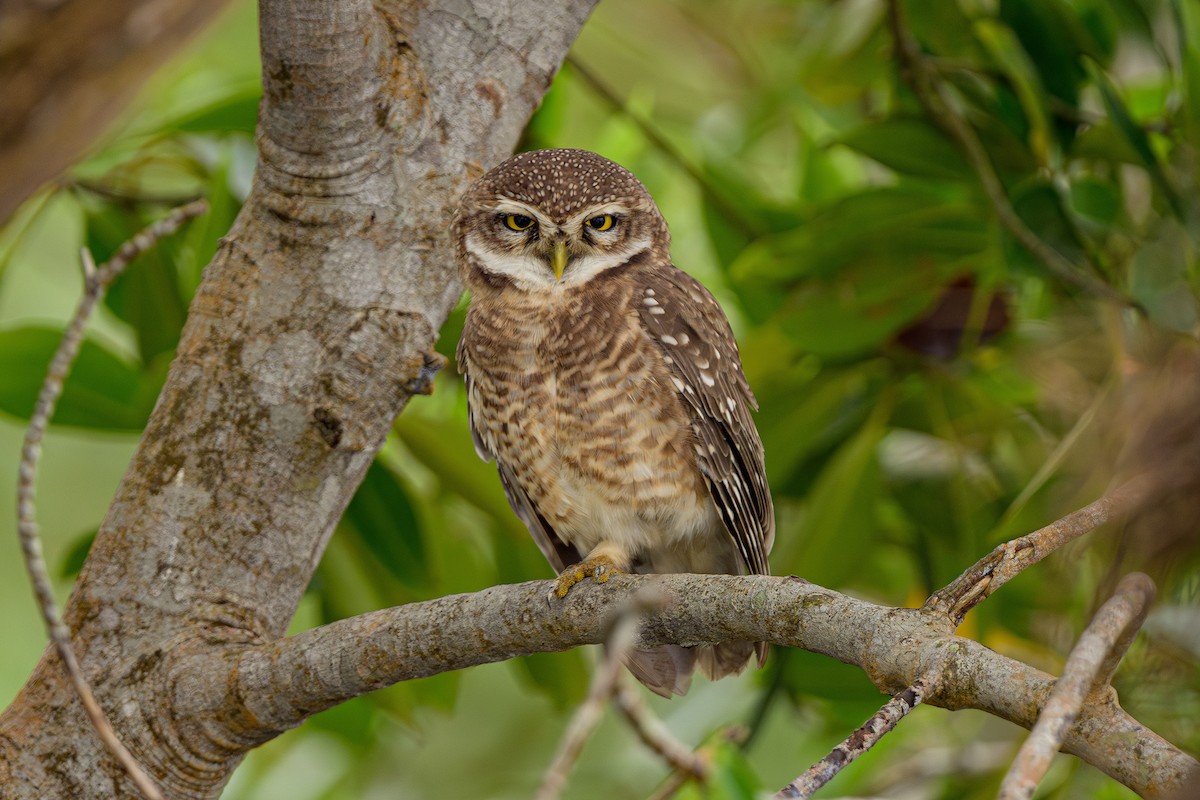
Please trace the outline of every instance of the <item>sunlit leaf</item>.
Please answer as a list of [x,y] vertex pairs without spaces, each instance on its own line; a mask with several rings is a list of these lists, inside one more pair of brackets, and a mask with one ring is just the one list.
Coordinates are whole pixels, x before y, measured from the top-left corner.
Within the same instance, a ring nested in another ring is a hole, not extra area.
[[238,92],[218,99],[212,103],[202,107],[190,110],[177,118],[165,122],[164,127],[191,133],[221,133],[238,132],[254,134],[262,90],[257,86],[245,88]]
[[972,170],[953,142],[941,131],[924,119],[893,117],[865,125],[841,137],[837,142],[867,156],[902,174],[932,178],[967,179],[973,175]]
[[1154,151],[1147,133],[1133,118],[1122,99],[1108,77],[1095,63],[1087,61],[1088,73],[1100,91],[1101,96],[1109,113],[1109,117],[1115,127],[1127,141],[1153,179],[1156,186],[1169,203],[1177,218],[1181,220],[1187,216],[1178,193],[1165,173],[1158,157]]

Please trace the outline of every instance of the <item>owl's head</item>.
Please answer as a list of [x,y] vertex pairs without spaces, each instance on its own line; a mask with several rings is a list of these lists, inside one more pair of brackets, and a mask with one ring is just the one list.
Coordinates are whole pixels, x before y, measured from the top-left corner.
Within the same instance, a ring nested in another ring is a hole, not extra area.
[[522,153],[498,165],[477,181],[464,195],[457,213],[456,228],[460,260],[469,276],[493,285],[510,285],[525,291],[580,285],[607,271],[656,254],[666,255],[670,241],[665,221],[647,190],[628,170],[594,153],[573,149],[555,149]]

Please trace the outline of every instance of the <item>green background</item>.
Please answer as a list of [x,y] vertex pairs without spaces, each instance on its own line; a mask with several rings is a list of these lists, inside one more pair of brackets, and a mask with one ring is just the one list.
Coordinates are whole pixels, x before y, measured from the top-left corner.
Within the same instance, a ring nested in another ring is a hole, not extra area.
[[[713,289],[732,320],[755,392],[779,523],[772,568],[887,605],[915,605],[1001,541],[1036,528],[1093,499],[1145,460],[1170,464],[1192,429],[1185,426],[1149,457],[1134,445],[1165,397],[1189,405],[1188,380],[1163,365],[1195,362],[1200,116],[1200,11],[1186,0],[998,0],[907,4],[909,28],[944,83],[951,109],[976,131],[1015,211],[1038,238],[1124,299],[1107,303],[1052,274],[1004,231],[971,163],[922,107],[896,67],[884,5],[873,0],[717,3],[603,1],[594,13],[521,145],[591,148],[631,168],[653,192],[672,228],[674,260]],[[193,289],[247,191],[254,166],[253,127],[259,88],[254,6],[242,0],[147,85],[139,100],[60,183],[31,199],[0,233],[0,450],[0,484],[14,486],[22,426],[55,340],[80,291],[79,246],[103,258],[134,231],[182,200],[205,195],[213,209],[135,264],[106,299],[48,437],[39,485],[40,521],[62,598],[104,514],[164,376]],[[529,797],[589,680],[593,651],[531,657],[400,685],[327,712],[251,754],[226,790],[226,798]],[[388,605],[552,574],[505,502],[493,469],[473,455],[460,379],[446,369],[432,397],[413,400],[334,538],[293,625],[295,630]],[[1178,506],[1177,526],[1150,536],[1137,526],[1102,530],[1014,580],[969,617],[963,632],[1004,653],[1055,673],[1090,615],[1122,572],[1143,568],[1159,582],[1161,605],[1116,677],[1123,705],[1141,721],[1194,754],[1200,747],[1200,586],[1194,504]],[[712,744],[718,769],[709,797],[744,797],[785,784],[871,714],[884,699],[859,671],[811,654],[774,650],[767,668],[651,704],[684,742]],[[976,713],[921,708],[825,793],[938,798],[991,797],[1022,736],[1015,727]],[[0,493],[0,701],[7,702],[25,681],[45,642],[13,533],[12,492]],[[606,718],[571,777],[569,793],[579,799],[648,796],[667,773],[617,719]],[[1039,797],[1124,798],[1133,794],[1071,758],[1059,758]],[[742,749],[720,742],[726,724],[751,725],[754,735]],[[444,327],[438,349],[452,355],[465,303]]]

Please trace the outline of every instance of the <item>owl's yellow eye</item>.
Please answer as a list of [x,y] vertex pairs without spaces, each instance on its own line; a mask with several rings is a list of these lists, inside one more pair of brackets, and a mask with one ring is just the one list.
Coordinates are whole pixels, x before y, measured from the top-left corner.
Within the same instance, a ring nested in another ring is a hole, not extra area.
[[535,223],[534,219],[528,216],[519,214],[506,214],[503,219],[506,226],[510,229],[516,231],[524,231],[530,229]]
[[615,223],[615,219],[613,215],[609,214],[604,214],[595,216],[586,220],[585,224],[590,228],[596,231],[606,231],[612,228]]

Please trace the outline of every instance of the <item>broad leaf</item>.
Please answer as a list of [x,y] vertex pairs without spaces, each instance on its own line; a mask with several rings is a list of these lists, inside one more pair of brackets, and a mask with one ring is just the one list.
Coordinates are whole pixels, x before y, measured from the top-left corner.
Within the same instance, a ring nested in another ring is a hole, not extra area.
[[[66,383],[53,420],[53,424],[122,432],[139,432],[144,426],[153,404],[145,401],[141,391],[142,375],[137,368],[94,340],[85,339]],[[62,337],[62,331],[46,327],[28,326],[0,331],[0,374],[6,377],[0,384],[0,411],[23,420],[29,419],[52,357]]]

